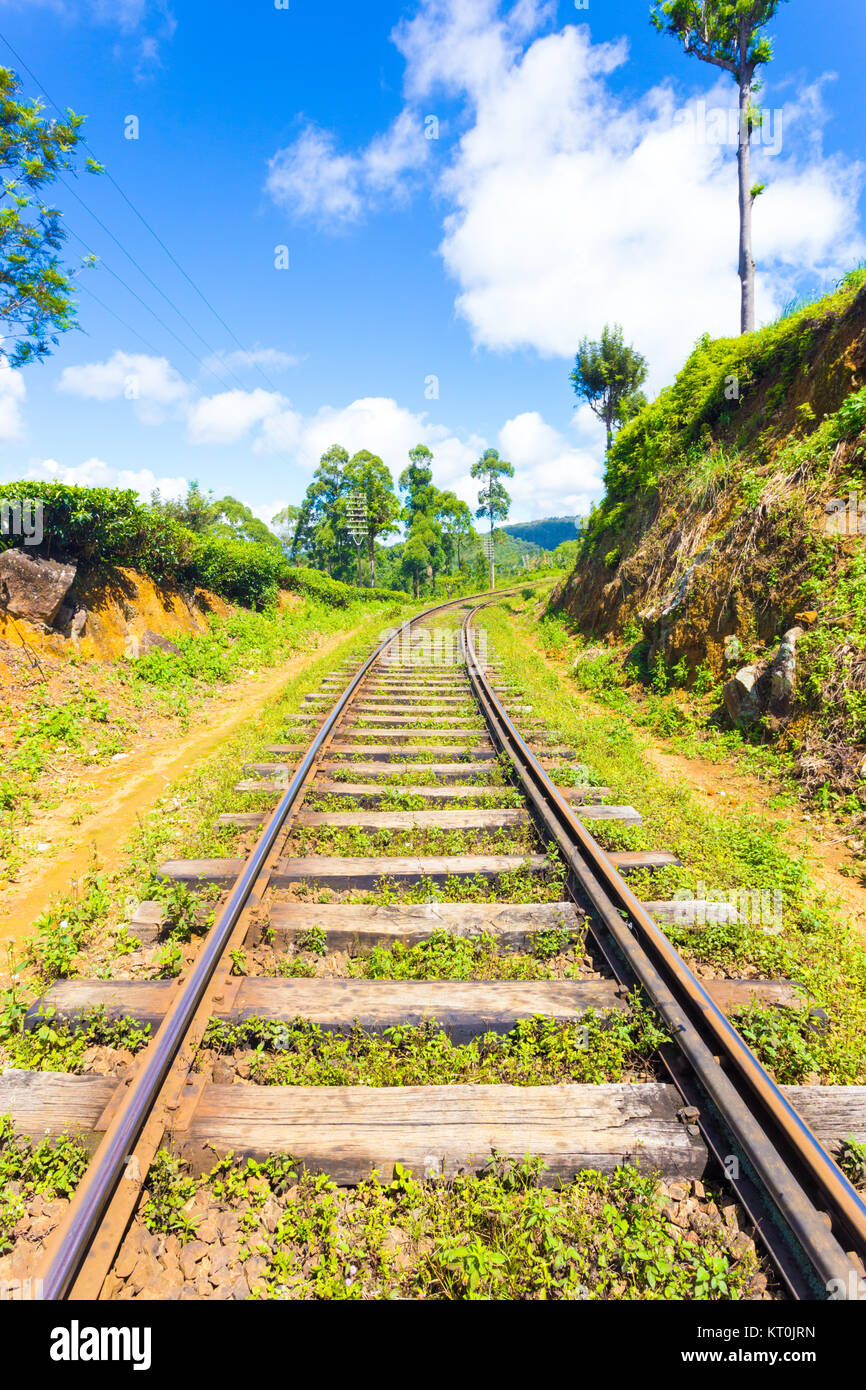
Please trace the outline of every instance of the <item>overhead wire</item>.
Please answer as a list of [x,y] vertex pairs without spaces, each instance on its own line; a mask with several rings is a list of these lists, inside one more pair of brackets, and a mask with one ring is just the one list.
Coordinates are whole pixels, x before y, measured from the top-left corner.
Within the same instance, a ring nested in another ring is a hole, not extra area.
[[[278,393],[278,389],[255,359],[255,355],[249,352],[194,280],[180,263],[163,240],[128,196],[108,169],[100,161],[88,141],[84,138],[83,143],[93,159],[102,167],[108,179],[136,216],[150,233],[173,264],[186,280],[239,349],[256,369],[271,391]],[[221,359],[175,305],[78,194],[65,181],[60,179],[132,262],[139,271],[171,306],[217,359]],[[16,60],[62,117],[66,114],[47,89],[4,34],[0,31],[0,38]],[[231,367],[226,364],[230,373],[243,389],[242,383]],[[206,367],[217,379],[222,380],[212,368]]]

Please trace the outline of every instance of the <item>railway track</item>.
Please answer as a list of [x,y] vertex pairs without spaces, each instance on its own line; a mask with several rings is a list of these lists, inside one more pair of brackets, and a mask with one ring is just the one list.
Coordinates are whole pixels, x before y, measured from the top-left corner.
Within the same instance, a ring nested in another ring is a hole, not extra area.
[[[271,810],[231,813],[222,820],[256,841],[246,858],[168,862],[161,872],[174,881],[225,887],[225,900],[193,964],[176,980],[68,980],[53,987],[42,1001],[72,1023],[95,1005],[152,1026],[153,1038],[123,1079],[21,1072],[0,1079],[0,1105],[29,1133],[77,1128],[93,1135],[92,1161],[45,1253],[43,1298],[95,1299],[103,1291],[158,1149],[166,1144],[201,1173],[216,1152],[259,1157],[280,1151],[346,1185],[400,1165],[432,1177],[480,1169],[494,1155],[542,1157],[550,1182],[634,1162],[689,1181],[717,1169],[747,1212],[787,1294],[798,1299],[859,1296],[866,1257],[866,1206],[827,1151],[862,1125],[862,1088],[779,1088],[745,1045],[728,1016],[749,998],[791,1005],[801,997],[789,981],[699,981],[669,943],[661,929],[684,905],[640,901],[627,885],[630,872],[677,863],[672,853],[604,852],[590,832],[594,822],[640,823],[637,809],[606,804],[608,788],[566,785],[572,751],[537,722],[477,638],[479,609],[460,602],[435,608],[378,647],[357,669],[335,672],[307,702],[291,740],[272,748],[273,762],[246,766],[237,790],[271,796]],[[210,1020],[307,1020],[329,1032],[439,1024],[455,1042],[513,1030],[519,1019],[539,1017],[571,1024],[592,1010],[627,1011],[635,987],[650,1001],[673,1040],[660,1051],[665,1079],[608,1085],[266,1086],[211,1081],[195,1065]],[[524,950],[543,935],[586,936],[595,969],[584,978],[495,980],[313,978],[235,974],[238,954],[267,941],[276,964],[314,929],[333,952],[426,942],[436,933],[494,935],[501,950]],[[421,838],[424,853],[328,854],[346,836],[372,837],[377,849]],[[565,887],[554,901],[515,901],[515,876],[540,882],[554,873]],[[358,903],[357,897],[385,881],[394,887],[386,903]],[[500,885],[496,900],[478,901],[477,885]]]

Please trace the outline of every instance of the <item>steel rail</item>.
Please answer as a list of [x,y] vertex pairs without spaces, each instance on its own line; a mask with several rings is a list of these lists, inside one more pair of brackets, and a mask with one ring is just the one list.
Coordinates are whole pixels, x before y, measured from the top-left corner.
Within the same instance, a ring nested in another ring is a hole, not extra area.
[[[468,613],[463,625],[463,644],[470,679],[495,741],[508,756],[536,814],[558,844],[580,888],[667,1025],[693,1073],[742,1152],[788,1236],[808,1264],[811,1278],[788,1277],[789,1288],[796,1297],[809,1297],[822,1288],[825,1297],[832,1281],[838,1297],[855,1296],[863,1281],[848,1252],[866,1260],[866,1204],[643,907],[548,776],[512,722],[487,679],[471,643],[471,624],[483,603]],[[752,1103],[726,1074],[725,1066],[735,1070]],[[826,1209],[816,1208],[802,1182],[815,1189]]]
[[369,671],[392,644],[399,641],[403,631],[435,613],[475,602],[482,594],[442,602],[411,617],[402,627],[385,638],[349,681],[316,734],[272,816],[255,845],[173,1006],[163,1021],[122,1106],[104,1134],[73,1197],[63,1238],[47,1264],[38,1297],[45,1301],[62,1299],[69,1291],[123,1172],[129,1155],[143,1129],[261,871],[273,849],[324,743],[328,740]]

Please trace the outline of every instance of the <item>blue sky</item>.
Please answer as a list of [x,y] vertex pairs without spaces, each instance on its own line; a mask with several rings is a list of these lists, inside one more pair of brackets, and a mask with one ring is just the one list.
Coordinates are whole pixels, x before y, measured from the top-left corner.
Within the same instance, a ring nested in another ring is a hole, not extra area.
[[[437,481],[473,500],[470,463],[490,444],[515,463],[512,519],[583,511],[601,492],[603,439],[588,409],[575,410],[567,373],[579,338],[617,320],[650,361],[653,392],[668,382],[700,333],[734,333],[738,323],[735,156],[720,137],[736,95],[733,82],[652,33],[646,0],[559,0],[417,0],[414,4],[259,0],[242,7],[219,0],[0,0],[0,55],[23,79],[25,89],[86,113],[89,144],[219,316],[214,314],[107,178],[82,177],[55,193],[68,225],[103,261],[81,275],[80,332],[66,335],[46,365],[0,374],[1,475],[181,490],[188,479],[244,499],[266,520],[281,504],[298,501],[321,452],[334,441],[379,452],[397,474],[409,447],[423,439],[435,452]],[[755,209],[760,318],[771,320],[790,297],[826,286],[865,255],[862,80],[866,18],[861,0],[790,1],[771,26],[777,52],[759,99],[768,114],[755,172],[770,185]],[[70,259],[85,250],[71,235]]]

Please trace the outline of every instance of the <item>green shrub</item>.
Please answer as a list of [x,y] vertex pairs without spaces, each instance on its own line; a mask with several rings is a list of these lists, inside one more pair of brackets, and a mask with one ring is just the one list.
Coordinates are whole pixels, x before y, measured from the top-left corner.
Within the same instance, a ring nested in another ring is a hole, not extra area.
[[[195,533],[141,501],[133,490],[75,487],[57,483],[21,481],[2,484],[3,500],[12,501],[29,499],[43,503],[44,538],[41,550],[54,557],[63,556],[92,565],[127,566],[158,581],[171,580],[188,587],[203,586],[224,599],[258,610],[274,603],[280,588],[322,599],[330,606],[344,607],[354,600],[406,602],[405,592],[357,587],[338,582],[314,570],[292,568],[278,547],[220,535]],[[0,536],[0,551],[10,548],[17,539]]]

